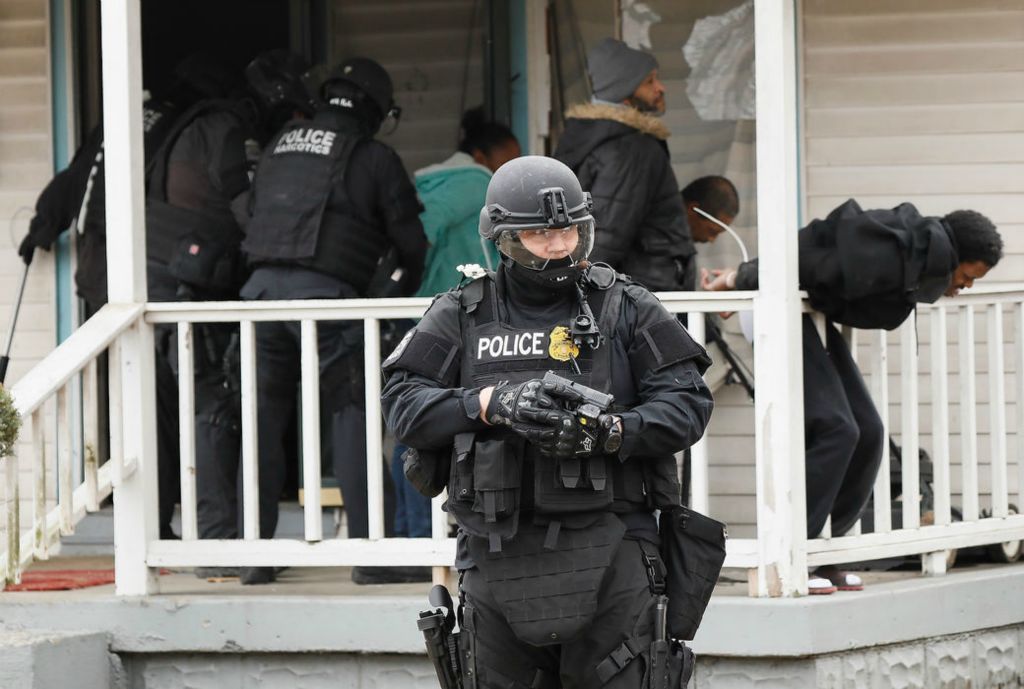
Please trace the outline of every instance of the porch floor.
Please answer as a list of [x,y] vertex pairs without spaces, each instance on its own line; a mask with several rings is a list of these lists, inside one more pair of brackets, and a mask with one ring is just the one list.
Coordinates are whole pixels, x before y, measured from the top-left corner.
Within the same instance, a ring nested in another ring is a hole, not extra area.
[[[258,586],[242,586],[237,578],[209,581],[196,578],[190,569],[165,571],[160,577],[160,591],[154,598],[165,596],[257,596],[264,595],[301,597],[320,596],[340,596],[355,597],[369,595],[381,595],[409,597],[422,601],[426,608],[426,594],[431,585],[427,583],[376,585],[356,585],[351,580],[351,567],[293,567],[280,573],[275,583]],[[111,570],[115,564],[111,555],[57,557],[44,561],[35,561],[28,571],[67,570]],[[113,584],[65,591],[37,592],[0,592],[0,606],[9,601],[30,598],[37,600],[103,598],[114,595]],[[715,596],[745,597],[747,593],[746,570],[725,569],[715,591]],[[911,569],[892,571],[858,571],[868,589],[884,584],[921,578],[920,572]],[[957,572],[976,568],[984,570],[995,566],[990,564],[976,564]],[[856,596],[857,592],[839,592],[836,596]],[[828,597],[817,596],[821,601]]]

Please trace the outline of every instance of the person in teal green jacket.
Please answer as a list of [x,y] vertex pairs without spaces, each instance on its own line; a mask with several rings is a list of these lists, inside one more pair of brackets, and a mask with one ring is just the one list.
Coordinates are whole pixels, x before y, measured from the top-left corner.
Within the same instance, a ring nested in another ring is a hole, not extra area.
[[482,245],[478,232],[479,215],[491,175],[505,162],[520,155],[520,147],[513,133],[503,124],[486,120],[482,108],[474,108],[465,113],[462,120],[462,136],[458,151],[445,161],[418,170],[415,174],[415,186],[424,208],[420,218],[430,245],[427,254],[423,279],[417,296],[433,296],[456,286],[462,276],[457,270],[458,265],[475,263],[494,270],[497,265],[497,252],[492,244]]
[[[490,269],[497,269],[497,253],[491,241],[482,247],[478,230],[480,213],[491,176],[503,163],[520,155],[520,147],[511,130],[504,125],[486,120],[481,107],[466,111],[463,117],[459,150],[443,162],[418,170],[415,174],[415,185],[424,209],[420,217],[430,245],[425,262],[424,276],[417,296],[433,296],[456,286],[462,276],[457,270],[458,265],[474,263]],[[394,536],[414,538],[431,536],[430,500],[417,492],[404,476],[402,455],[408,448],[398,443],[393,454],[391,468],[396,494],[394,528]],[[363,568],[357,583],[372,584],[430,580],[430,568]]]

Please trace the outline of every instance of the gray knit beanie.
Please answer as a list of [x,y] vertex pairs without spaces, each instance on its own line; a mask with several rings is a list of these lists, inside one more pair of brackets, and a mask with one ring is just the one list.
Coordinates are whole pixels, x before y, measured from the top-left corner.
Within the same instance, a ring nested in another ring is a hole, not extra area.
[[658,63],[652,55],[644,51],[631,48],[621,41],[609,37],[604,39],[589,51],[587,58],[588,69],[595,97],[602,100],[613,102],[620,102],[632,95],[637,87],[651,71],[658,68]]

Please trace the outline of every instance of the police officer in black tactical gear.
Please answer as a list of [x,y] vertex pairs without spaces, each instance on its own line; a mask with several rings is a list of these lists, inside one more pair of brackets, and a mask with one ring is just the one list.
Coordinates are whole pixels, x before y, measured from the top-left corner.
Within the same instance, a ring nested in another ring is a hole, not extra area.
[[[369,291],[379,264],[391,250],[405,276],[400,289],[407,294],[414,292],[421,277],[427,243],[418,215],[420,209],[413,187],[396,152],[373,138],[386,118],[398,117],[390,77],[378,63],[366,58],[352,58],[334,68],[322,87],[323,105],[310,121],[291,121],[268,144],[259,163],[249,201],[251,215],[242,246],[254,271],[242,291],[243,299],[331,299],[376,296]],[[344,496],[349,537],[368,537],[365,432],[360,356],[363,334],[359,321],[318,323],[321,406],[330,419],[333,464]],[[299,323],[262,323],[257,325],[260,510],[261,537],[273,537],[288,453],[284,445],[286,427],[295,412],[300,366]],[[262,583],[274,577],[269,567],[243,572],[243,582]]]
[[[703,434],[714,404],[701,376],[711,360],[650,292],[602,264],[589,265],[586,260],[595,239],[591,200],[569,168],[553,159],[529,155],[507,163],[491,178],[480,220],[480,235],[495,242],[503,258],[499,270],[437,297],[425,316],[385,361],[382,403],[387,423],[398,439],[428,456],[450,456],[447,508],[459,526],[456,565],[461,574],[462,611],[460,649],[464,687],[685,687],[693,657],[681,644],[657,645],[656,620],[665,581],[654,512],[680,505],[680,487],[673,453],[693,445]],[[543,382],[547,372],[614,397],[614,403],[584,425],[574,409],[582,399],[566,382]]]
[[[147,195],[147,259],[151,301],[193,300],[202,301],[238,299],[246,274],[240,247],[243,233],[233,211],[250,185],[250,175],[260,149],[274,131],[297,114],[312,114],[312,103],[301,78],[309,65],[299,56],[285,50],[273,50],[258,55],[245,69],[245,88],[227,98],[202,100],[179,116],[155,160]],[[199,538],[236,538],[238,534],[237,482],[240,447],[240,404],[236,355],[232,356],[232,346],[237,344],[237,326],[226,324],[198,324],[194,330],[195,404],[195,438],[198,532]],[[161,326],[156,333],[161,366],[178,373],[175,329]],[[177,383],[171,375],[159,398],[176,403]],[[196,573],[200,578],[238,573],[201,567]],[[177,404],[161,403],[161,413],[177,418]]]
[[[30,264],[36,248],[49,249],[58,236],[72,226],[78,231],[76,244],[78,261],[75,277],[77,292],[85,301],[85,318],[91,317],[107,300],[106,234],[105,229],[105,183],[102,126],[92,131],[67,168],[54,177],[40,195],[28,233],[18,250],[26,264]],[[175,66],[173,84],[165,93],[147,98],[143,105],[143,129],[147,184],[152,178],[155,160],[180,118],[193,104],[204,99],[224,97],[238,82],[237,74],[218,57],[205,53],[193,53]],[[171,521],[178,494],[178,467],[177,388],[173,374],[164,357],[158,357],[157,376],[159,413],[158,417],[159,516],[161,538],[174,538]],[[100,409],[106,409],[106,384],[101,384]],[[149,287],[151,300],[158,289],[151,276]],[[105,360],[100,367],[101,380],[106,378]],[[147,240],[154,234],[150,230]]]

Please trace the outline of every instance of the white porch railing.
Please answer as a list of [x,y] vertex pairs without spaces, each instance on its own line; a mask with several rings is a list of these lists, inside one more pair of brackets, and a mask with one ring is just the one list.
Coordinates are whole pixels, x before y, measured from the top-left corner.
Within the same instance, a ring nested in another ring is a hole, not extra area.
[[[856,526],[849,535],[832,538],[827,531],[807,544],[808,566],[921,554],[924,572],[938,574],[945,572],[948,550],[1024,539],[1024,517],[1010,510],[1024,504],[1024,286],[1020,285],[980,286],[956,298],[943,298],[933,305],[924,305],[893,334],[878,330],[855,333],[869,341],[859,361],[888,434],[897,429],[901,442],[901,528],[893,528],[890,488],[890,456],[887,442],[875,485],[872,533],[861,533]],[[932,506],[927,524],[922,524],[919,448],[928,450],[932,463]],[[1010,385],[1015,392],[1014,417],[1015,453],[1009,453],[1007,418],[1008,385],[1007,348],[1015,367]],[[987,414],[989,453],[987,467],[980,463],[978,418]],[[892,339],[898,341],[899,359],[895,384],[890,374],[889,355]],[[977,386],[983,372],[987,377],[987,399],[979,402]],[[1012,314],[1015,335],[1007,340],[1004,321],[1007,310]],[[899,391],[898,425],[893,420],[891,391]],[[954,486],[953,458],[960,459],[959,486]],[[925,367],[929,377],[924,390],[918,389]],[[955,521],[953,507],[959,500],[961,519]],[[987,493],[981,490],[981,478],[989,479]],[[929,415],[921,419],[925,401],[930,407]],[[928,432],[922,431],[922,419],[931,423]],[[975,321],[984,317],[985,327],[979,330]],[[959,422],[950,407],[955,399]],[[950,371],[950,361],[956,361],[957,373]],[[958,443],[950,437],[954,430],[960,434]],[[978,370],[980,355],[987,368]],[[866,348],[869,361],[866,366],[863,355]],[[984,349],[977,349],[980,335]]]
[[[108,494],[142,489],[145,473],[155,471],[155,462],[122,457],[122,436],[146,414],[156,414],[152,402],[125,408],[118,374],[143,360],[134,349],[151,340],[138,334],[157,323],[174,323],[178,327],[182,500],[182,541],[129,539],[135,534],[116,534],[118,555],[145,567],[238,566],[428,565],[444,573],[455,555],[440,497],[434,501],[433,539],[385,539],[381,471],[383,430],[379,411],[380,319],[419,317],[429,302],[424,299],[373,300],[149,304],[146,308],[108,305],[11,389],[29,431],[26,456],[5,459],[8,544],[0,559],[7,581],[16,581],[27,561],[47,557],[50,546]],[[890,388],[899,390],[904,496],[901,528],[894,528],[890,515],[888,453],[884,458],[875,489],[874,526],[872,533],[810,539],[804,543],[807,566],[925,553],[926,572],[941,573],[947,549],[1024,539],[1024,517],[1010,513],[1012,464],[1016,464],[1016,504],[1022,504],[1024,434],[1024,288],[977,291],[924,309],[895,335],[867,331],[869,364],[861,362],[887,428],[890,424]],[[255,322],[300,321],[302,337],[301,397],[306,408],[316,408],[319,391],[315,324],[321,321],[355,319],[364,321],[370,528],[369,539],[325,539],[321,531],[319,426],[317,414],[305,414],[302,431],[305,531],[303,540],[258,539]],[[194,323],[229,322],[240,323],[243,457],[243,539],[230,541],[197,541],[191,335]],[[769,528],[759,523],[756,538],[732,538],[728,544],[727,566],[764,570],[772,564],[774,529],[790,529],[784,521],[773,520]],[[100,466],[95,457],[97,434],[95,358],[108,347],[111,357],[111,459]],[[730,294],[674,293],[660,295],[670,311],[693,313],[753,310],[755,292]],[[1011,310],[1016,336],[1013,340],[1016,459],[1013,463],[1007,450],[1006,369],[1003,343],[1005,310]],[[706,512],[711,501],[709,473],[715,465],[703,440],[691,450],[691,502]],[[930,449],[934,465],[934,518],[920,526],[917,447],[924,444]],[[918,332],[928,332],[931,413],[930,433],[919,433]],[[72,456],[69,389],[77,375],[83,375],[86,422],[82,456]],[[952,347],[957,347],[960,441],[950,441],[948,364]],[[988,399],[977,403],[976,335],[987,335]],[[49,462],[45,454],[45,404],[56,404],[59,433],[57,462]],[[33,466],[32,510],[23,510],[18,488],[19,464]],[[978,417],[987,411],[991,451],[987,468],[978,464]],[[892,382],[888,364],[889,339],[900,340],[898,383]],[[960,491],[953,489],[950,455],[960,454]],[[47,488],[55,479],[59,488],[56,506],[48,510]],[[690,318],[692,335],[703,342],[703,319]],[[81,485],[71,485],[75,462],[85,465]],[[956,523],[951,515],[955,496],[962,502],[963,519]],[[768,498],[758,485],[757,514],[763,514]],[[758,396],[787,395],[792,391],[761,388]],[[764,428],[752,428],[753,443],[763,443]],[[987,326],[976,333],[974,320],[984,312]],[[773,362],[755,360],[755,376]],[[989,492],[981,491],[981,477],[991,478]],[[156,502],[146,503],[155,521]],[[981,517],[987,500],[991,516]]]

